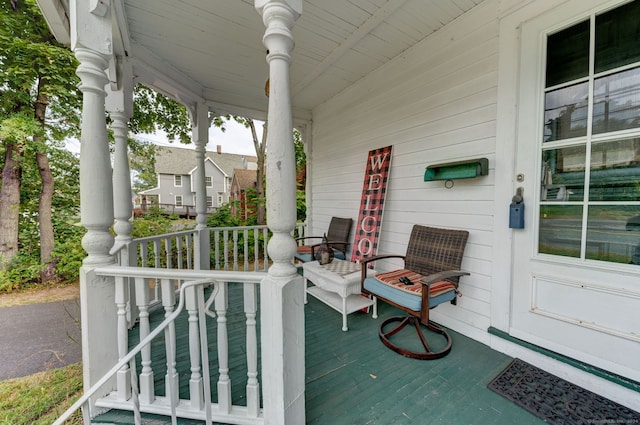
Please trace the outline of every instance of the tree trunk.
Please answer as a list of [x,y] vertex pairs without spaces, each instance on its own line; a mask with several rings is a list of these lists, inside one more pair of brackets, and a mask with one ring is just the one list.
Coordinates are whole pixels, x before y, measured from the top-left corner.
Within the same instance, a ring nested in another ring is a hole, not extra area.
[[[40,262],[44,266],[40,274],[42,284],[51,281],[55,276],[55,262],[52,255],[55,246],[54,239],[54,233],[52,219],[52,202],[54,190],[54,182],[48,158],[44,146],[44,140],[40,135],[36,135],[33,140],[40,148],[36,153],[36,161],[42,184],[39,196],[39,203],[38,210],[40,237]],[[45,124],[46,110],[48,103],[48,97],[43,93],[43,89],[46,83],[43,77],[39,79],[37,99],[34,108],[34,114],[43,129]]]
[[39,205],[38,210],[39,216],[40,238],[40,253],[41,263],[45,266],[41,273],[41,279],[43,283],[50,281],[55,277],[55,260],[52,255],[55,246],[54,241],[54,234],[52,220],[52,202],[54,190],[54,182],[49,163],[48,157],[42,152],[35,153],[40,176],[42,181],[42,185],[39,197]]
[[22,171],[20,163],[20,156],[22,156],[22,151],[14,144],[7,144],[5,152],[5,157],[4,166],[2,172],[2,182],[0,190],[0,268],[5,269],[8,265],[18,253],[18,234],[21,178]]

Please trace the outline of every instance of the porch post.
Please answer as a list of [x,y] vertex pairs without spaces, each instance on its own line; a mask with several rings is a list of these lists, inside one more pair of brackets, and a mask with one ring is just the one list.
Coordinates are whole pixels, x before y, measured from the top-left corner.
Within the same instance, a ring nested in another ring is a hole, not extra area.
[[208,132],[209,126],[208,113],[208,109],[205,103],[199,102],[196,106],[195,113],[192,119],[192,135],[193,141],[196,147],[196,161],[195,182],[196,204],[195,206],[197,215],[196,220],[197,225],[196,228],[199,229],[206,227],[206,202],[205,165],[205,160],[206,146],[208,142]]
[[209,237],[209,233],[206,228],[207,216],[207,206],[206,199],[207,195],[205,178],[206,174],[205,165],[205,160],[206,146],[208,143],[208,132],[209,128],[208,109],[207,105],[200,101],[196,106],[192,119],[193,123],[192,132],[193,141],[196,147],[196,161],[195,182],[196,204],[195,206],[197,215],[196,220],[197,239],[195,242],[195,269],[200,270],[206,270],[210,269]]
[[[131,183],[128,153],[128,122],[133,114],[133,86],[131,64],[127,61],[118,60],[115,66],[120,71],[115,73],[122,75],[120,79],[106,89],[106,108],[112,120],[111,128],[114,134],[115,146],[113,169],[114,209],[115,222],[114,226],[116,245],[123,246],[121,265],[130,265],[127,252],[128,244],[132,239],[131,234],[132,227],[131,220],[133,209],[131,191]],[[114,75],[111,80],[115,80]]]
[[79,62],[77,73],[81,81],[80,87],[83,97],[80,162],[80,191],[81,223],[88,230],[81,242],[87,254],[80,271],[80,282],[83,370],[85,389],[93,384],[118,361],[116,338],[116,313],[114,279],[95,276],[95,267],[114,265],[114,257],[109,253],[114,241],[109,229],[114,220],[112,177],[105,114],[105,86],[108,82],[106,71],[112,52],[111,12],[107,3],[71,0],[70,7],[71,46]]
[[290,53],[294,46],[291,29],[302,11],[302,0],[255,0],[255,7],[262,15],[266,29],[263,42],[268,51],[270,91],[269,95],[266,178],[266,203],[268,225],[273,234],[268,245],[268,253],[273,263],[261,285],[261,329],[263,396],[265,424],[296,425],[305,423],[305,349],[303,283],[292,261],[297,247],[291,235],[296,223],[296,195],[295,162],[289,79]]

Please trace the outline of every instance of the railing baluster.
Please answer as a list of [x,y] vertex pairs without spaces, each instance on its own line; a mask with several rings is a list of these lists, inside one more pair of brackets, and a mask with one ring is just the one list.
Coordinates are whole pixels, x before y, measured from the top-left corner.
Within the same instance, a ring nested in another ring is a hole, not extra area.
[[[139,381],[140,387],[140,402],[149,404],[153,402],[155,398],[153,371],[151,367],[151,347],[148,345],[141,350],[141,364],[142,368]],[[150,332],[149,309],[149,291],[147,278],[135,278],[136,292],[136,299],[139,310],[139,321],[140,319],[139,332],[140,340],[144,339]]]
[[183,249],[182,236],[178,236],[176,239],[177,250],[177,254],[178,262],[177,267],[178,269],[182,269],[184,268],[183,261]]
[[[165,376],[165,388],[167,399],[170,400],[172,406],[177,406],[179,399],[179,387],[178,374],[176,368],[176,338],[175,323],[172,322],[165,330],[165,334],[167,363],[167,372]],[[173,280],[169,279],[161,279],[162,291],[162,302],[165,312],[165,318],[169,317],[174,310],[175,304],[175,290]]]
[[234,271],[238,271],[238,241],[238,230],[234,228],[233,233],[233,269]]
[[[199,323],[201,352],[203,368],[203,387],[204,395],[205,423],[207,425],[212,425],[211,375],[209,364],[209,351],[207,331],[207,313],[205,305],[204,288],[201,284],[197,289],[198,299],[198,315]],[[215,285],[219,285],[217,282]]]
[[[115,300],[117,311],[117,335],[118,353],[119,359],[124,358],[128,352],[128,331],[127,308],[127,304],[129,300],[129,279],[125,277],[116,277],[115,282]],[[117,396],[118,400],[125,401],[131,397],[131,372],[128,366],[124,366],[118,371],[116,380]]]
[[229,270],[228,248],[229,238],[228,231],[226,228],[223,232],[223,245],[224,265],[224,269],[225,271]]
[[215,307],[217,319],[217,345],[218,349],[219,377],[217,386],[218,392],[218,406],[220,411],[224,413],[229,413],[231,408],[231,383],[229,375],[228,342],[227,312],[228,308],[228,282],[220,283],[220,289],[215,300]]
[[268,233],[268,229],[269,228],[265,227],[262,229],[263,233],[263,239],[265,243],[263,245],[263,250],[264,266],[262,270],[267,271],[269,266],[268,263],[269,259],[267,249]]
[[254,238],[254,271],[258,271],[259,269],[260,250],[259,247],[260,247],[259,242],[260,231],[256,228],[253,232]]
[[249,234],[248,229],[245,228],[243,231],[243,240],[244,244],[243,249],[244,264],[243,271],[248,271],[249,269]]
[[161,248],[160,242],[162,242],[158,239],[157,239],[153,241],[154,260],[155,268],[160,268],[162,267]]
[[260,412],[260,387],[258,379],[258,371],[257,367],[258,363],[258,349],[256,323],[257,301],[257,285],[253,283],[243,283],[244,301],[244,310],[246,317],[246,333],[247,365],[247,376],[248,378],[246,387],[247,407],[249,416],[257,417]]
[[168,237],[164,239],[164,240],[166,260],[166,267],[169,268],[173,268],[173,264],[172,251],[171,246],[172,248],[172,243],[173,237]]
[[141,263],[141,267],[148,267],[148,246],[146,242],[142,243],[141,242],[140,249]]
[[220,270],[220,254],[219,250],[220,236],[220,231],[215,229],[214,234],[214,242],[215,262],[215,270]]
[[189,235],[185,235],[186,242],[187,258],[187,264],[186,268],[190,270],[194,269],[193,256],[193,251],[194,243],[193,234],[187,234]]
[[198,310],[197,293],[195,287],[190,287],[185,291],[186,301],[186,307],[188,314],[189,350],[190,358],[190,367],[191,375],[189,383],[191,407],[194,410],[202,410],[204,405],[203,396],[203,384],[201,372],[200,353],[201,352],[198,319]]

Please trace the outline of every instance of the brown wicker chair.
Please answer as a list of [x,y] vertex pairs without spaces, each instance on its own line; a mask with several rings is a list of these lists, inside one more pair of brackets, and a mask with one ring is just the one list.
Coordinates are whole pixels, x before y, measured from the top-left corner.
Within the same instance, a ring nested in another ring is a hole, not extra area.
[[[346,259],[346,252],[350,243],[348,241],[353,221],[351,218],[332,217],[326,235],[329,246],[334,250],[334,258],[342,259]],[[307,236],[305,237],[295,238],[296,242],[303,241],[314,241],[317,243],[312,244],[298,245],[295,258],[302,262],[314,261],[314,250],[322,244],[323,236]]]
[[[387,347],[407,357],[427,360],[441,358],[451,351],[451,339],[447,332],[429,319],[429,310],[444,302],[456,303],[459,277],[470,274],[460,270],[468,235],[467,231],[444,229],[414,225],[405,255],[380,255],[362,260],[362,292],[371,295],[408,313],[406,317],[393,317],[382,322],[379,328],[379,337]],[[404,258],[404,268],[367,277],[367,263],[385,258]],[[408,325],[413,325],[417,332],[422,348],[410,349],[397,343],[400,331]],[[444,340],[433,351],[427,340],[424,333],[435,333],[443,336]],[[400,323],[392,327],[387,326],[396,322]],[[390,339],[395,335],[394,342]]]

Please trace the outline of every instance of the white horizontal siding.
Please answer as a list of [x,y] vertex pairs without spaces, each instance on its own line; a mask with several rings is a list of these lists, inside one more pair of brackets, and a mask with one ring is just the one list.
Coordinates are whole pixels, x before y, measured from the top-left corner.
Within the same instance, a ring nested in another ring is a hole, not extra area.
[[[404,253],[413,223],[470,230],[470,237],[462,267],[472,275],[461,280],[462,297],[456,306],[446,306],[434,310],[434,315],[440,323],[487,342],[486,331],[490,324],[490,309],[493,241],[494,189],[498,48],[497,5],[492,1],[487,1],[366,77],[313,112],[313,130],[310,153],[311,210],[312,234],[325,232],[331,216],[358,217],[367,151],[393,144],[393,157],[378,253]],[[443,182],[423,182],[426,165],[474,157],[488,157],[490,166],[489,177],[456,181],[453,188],[446,189]],[[401,264],[394,260],[379,261],[375,269],[390,270]]]

